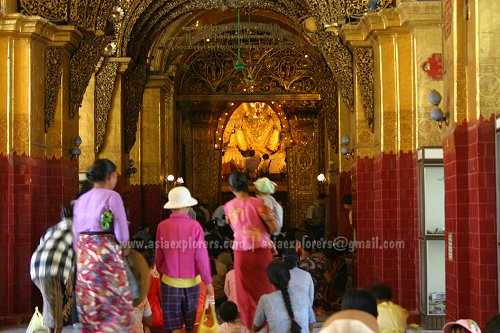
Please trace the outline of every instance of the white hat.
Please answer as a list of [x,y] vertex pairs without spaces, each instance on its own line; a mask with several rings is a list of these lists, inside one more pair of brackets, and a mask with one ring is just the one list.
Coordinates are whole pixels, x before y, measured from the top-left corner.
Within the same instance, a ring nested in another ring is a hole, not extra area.
[[198,204],[197,200],[191,197],[190,191],[184,186],[178,186],[170,190],[168,194],[168,202],[164,206],[165,209],[177,209],[181,208],[194,206]]

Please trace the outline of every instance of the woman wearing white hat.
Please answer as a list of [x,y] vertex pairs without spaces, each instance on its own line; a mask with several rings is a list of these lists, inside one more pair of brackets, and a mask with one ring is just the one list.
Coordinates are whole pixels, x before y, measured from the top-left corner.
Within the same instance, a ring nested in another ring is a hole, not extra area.
[[168,201],[165,205],[164,209],[171,209],[172,213],[169,218],[163,221],[158,225],[157,234],[156,265],[158,271],[162,276],[162,306],[164,322],[164,330],[179,333],[185,325],[186,333],[192,332],[194,327],[200,292],[200,282],[203,281],[207,287],[207,297],[213,294],[210,264],[202,227],[197,221],[190,218],[188,214],[189,208],[199,203],[193,198],[186,187],[179,186],[172,189],[168,194]]

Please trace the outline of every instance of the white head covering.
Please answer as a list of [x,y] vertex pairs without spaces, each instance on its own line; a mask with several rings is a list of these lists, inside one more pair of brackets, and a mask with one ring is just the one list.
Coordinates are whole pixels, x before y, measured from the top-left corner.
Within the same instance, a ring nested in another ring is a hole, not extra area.
[[198,204],[198,201],[191,196],[190,191],[186,187],[182,186],[177,186],[172,189],[168,194],[168,202],[164,206],[165,209],[177,209],[181,208],[194,206]]

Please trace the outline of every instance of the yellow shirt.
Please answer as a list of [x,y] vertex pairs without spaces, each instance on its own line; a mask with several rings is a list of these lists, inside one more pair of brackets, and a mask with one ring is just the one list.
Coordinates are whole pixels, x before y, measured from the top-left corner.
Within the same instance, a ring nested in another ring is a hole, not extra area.
[[381,333],[402,333],[406,332],[408,314],[407,310],[396,304],[390,301],[386,301],[381,303],[377,305],[378,315],[377,320]]

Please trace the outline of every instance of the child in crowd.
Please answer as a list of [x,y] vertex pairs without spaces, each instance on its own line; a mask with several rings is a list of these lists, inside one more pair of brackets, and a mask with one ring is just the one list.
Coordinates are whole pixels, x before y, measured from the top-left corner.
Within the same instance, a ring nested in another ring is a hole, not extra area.
[[279,261],[274,261],[269,266],[267,271],[269,280],[277,290],[269,294],[266,294],[261,297],[258,303],[253,326],[253,331],[258,332],[264,327],[266,323],[269,325],[269,333],[309,333],[313,328],[315,317],[310,299],[308,295],[295,289],[289,288],[290,272],[287,266],[283,263]]
[[281,230],[283,226],[283,208],[276,200],[272,195],[275,191],[276,183],[273,182],[266,177],[255,180],[254,184],[256,191],[256,197],[262,200],[267,207],[272,210],[276,217],[277,223],[278,223],[276,232],[273,233],[273,235],[279,235]]
[[152,322],[152,313],[150,305],[147,296],[138,306],[134,307],[133,324],[133,328],[132,333],[144,333],[146,329],[148,332],[151,328]]
[[161,282],[158,273],[155,268],[155,259],[154,254],[150,251],[144,251],[143,254],[150,269],[150,288],[147,296],[152,313],[152,320],[151,327],[153,332],[157,331],[159,332],[163,330],[163,318],[162,311],[160,303],[161,295]]
[[407,310],[392,302],[392,292],[390,286],[383,284],[373,285],[370,291],[375,298],[377,303],[377,307],[378,315],[377,319],[381,333],[402,333],[406,332],[408,314]]
[[228,300],[229,301],[233,302],[237,305],[236,289],[235,282],[234,270],[234,266],[232,263],[228,265],[228,272],[226,273],[224,289],[225,295],[227,296]]
[[461,319],[455,322],[450,322],[446,324],[443,328],[443,333],[481,333],[481,330],[478,325],[474,320],[470,319]]
[[219,309],[219,316],[223,323],[220,326],[220,333],[248,333],[248,330],[245,328],[240,319],[237,305],[233,302],[229,301],[225,301],[227,302],[222,303]]

